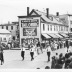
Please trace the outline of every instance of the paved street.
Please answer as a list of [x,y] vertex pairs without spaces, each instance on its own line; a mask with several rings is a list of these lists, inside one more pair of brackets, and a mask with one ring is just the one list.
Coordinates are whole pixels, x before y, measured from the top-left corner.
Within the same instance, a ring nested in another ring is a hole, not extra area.
[[[36,58],[32,61],[29,60],[31,59],[29,54],[29,50],[26,50],[25,59],[23,62],[21,56],[21,51],[19,50],[4,50],[4,59],[5,61],[3,65],[0,65],[1,70],[2,69],[6,69],[9,68],[7,69],[12,68],[17,68],[21,69],[19,68],[26,69],[36,69],[37,67],[41,67],[39,68],[44,69],[46,65],[47,66],[50,66],[51,64],[51,62],[47,62],[47,55],[45,51],[45,49],[43,53],[44,54],[41,54],[34,57]],[[53,51],[51,57],[54,55],[55,55],[56,52],[60,53],[64,53],[66,48],[63,48],[56,51]]]

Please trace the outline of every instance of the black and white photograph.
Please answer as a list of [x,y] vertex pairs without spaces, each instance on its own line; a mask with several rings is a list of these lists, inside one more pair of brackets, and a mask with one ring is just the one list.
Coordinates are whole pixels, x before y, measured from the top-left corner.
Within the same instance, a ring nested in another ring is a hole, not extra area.
[[36,0],[0,0],[0,70],[3,69],[33,69],[37,70],[46,69],[52,70],[53,69],[68,69],[68,70],[72,69],[72,4],[71,0]]

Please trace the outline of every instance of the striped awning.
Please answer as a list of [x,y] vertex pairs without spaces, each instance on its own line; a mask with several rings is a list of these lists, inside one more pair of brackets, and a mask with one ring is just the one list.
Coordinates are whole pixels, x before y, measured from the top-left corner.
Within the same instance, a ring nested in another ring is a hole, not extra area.
[[64,33],[60,33],[61,35],[65,37],[70,37]]
[[57,33],[54,35],[56,35],[60,38],[64,38],[59,34]]
[[46,38],[52,38],[50,36],[45,33],[41,34]]
[[54,38],[60,38],[58,36],[52,33],[49,33],[47,34]]

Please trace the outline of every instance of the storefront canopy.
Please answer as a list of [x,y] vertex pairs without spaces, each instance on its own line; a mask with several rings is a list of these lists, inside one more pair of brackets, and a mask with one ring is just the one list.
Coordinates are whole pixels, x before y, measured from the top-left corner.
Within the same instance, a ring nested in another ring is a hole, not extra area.
[[42,35],[46,38],[52,38],[50,36],[45,33],[43,34]]
[[54,35],[56,35],[60,38],[64,38],[62,36],[57,33]]
[[58,36],[52,33],[47,34],[54,38],[60,38]]
[[63,36],[66,37],[67,37],[69,36],[63,33],[59,33]]

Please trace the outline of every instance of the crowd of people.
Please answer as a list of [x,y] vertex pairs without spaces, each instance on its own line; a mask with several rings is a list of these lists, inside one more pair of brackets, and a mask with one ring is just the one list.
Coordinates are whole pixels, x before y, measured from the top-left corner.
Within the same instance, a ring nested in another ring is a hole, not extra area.
[[[38,44],[34,44],[30,46],[29,47],[29,48],[31,59],[32,62],[34,59],[35,51],[38,56],[40,53],[40,52],[43,53],[43,48],[46,50],[47,54],[48,62],[51,61],[51,67],[47,66],[46,65],[45,69],[62,69],[63,68],[68,69],[72,68],[72,52],[69,47],[71,44],[67,39],[65,42],[59,41],[50,41],[49,43],[45,43],[45,48],[43,44],[39,44],[41,43],[39,41]],[[57,52],[56,55],[51,58],[50,59],[51,55],[51,54],[53,51],[54,50],[60,49],[61,48],[66,48],[66,52],[64,54],[62,53],[58,54]],[[24,59],[25,53],[26,51],[25,46],[26,45],[22,44],[21,52],[22,62]],[[3,51],[4,50],[0,50],[0,56],[2,54],[1,53],[4,54],[2,53]],[[2,49],[1,46],[0,49]],[[1,61],[1,57],[0,57],[0,59]],[[39,69],[41,68],[36,68]],[[2,61],[4,61],[3,59]],[[51,59],[53,60],[50,60]],[[3,55],[2,55],[2,56],[3,56]]]
[[[40,45],[40,43],[37,44],[36,45],[34,44],[30,47],[30,56],[31,56],[31,61],[34,60],[34,51],[36,51],[38,55],[41,53],[39,52],[39,48],[43,54],[43,50],[42,49],[45,48],[46,52],[47,52],[48,62],[51,61],[51,67],[47,66],[45,67],[46,70],[47,68],[50,69],[51,68],[51,69],[62,69],[62,68],[65,68],[65,69],[72,68],[72,65],[71,64],[72,64],[72,53],[69,47],[70,46],[70,42],[67,40],[65,42],[61,42],[61,41],[58,42],[58,41],[52,41],[49,43],[46,44],[44,48],[42,45]],[[61,54],[56,53],[56,55],[52,57],[52,61],[50,60],[51,59],[50,56],[51,56],[51,52],[53,51],[54,48],[56,50],[56,49],[60,49],[60,48],[66,48],[66,51],[65,54],[62,53]],[[24,60],[24,55],[25,55],[25,47],[24,50],[23,49],[21,51],[22,60]],[[37,68],[37,69],[40,69],[40,68]],[[23,53],[22,51],[24,51]],[[53,45],[54,44],[54,46]],[[53,47],[55,47],[53,48]],[[61,44],[62,44],[62,45]],[[24,46],[23,46],[24,47]]]

